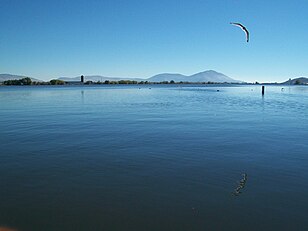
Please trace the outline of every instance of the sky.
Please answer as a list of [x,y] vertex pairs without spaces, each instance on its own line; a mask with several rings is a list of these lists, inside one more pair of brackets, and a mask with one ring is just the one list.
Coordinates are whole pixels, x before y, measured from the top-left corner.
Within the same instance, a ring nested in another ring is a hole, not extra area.
[[[234,79],[252,82],[281,82],[291,78],[302,76],[308,77],[308,0],[265,0],[214,0],[114,0],[0,0],[0,73],[24,75],[44,80],[66,76],[71,77],[83,75],[100,75],[112,77],[130,77],[147,78],[160,73],[179,73],[188,75],[207,70],[214,70],[225,74]],[[230,25],[230,22],[240,22],[246,26],[251,34],[249,44],[245,40],[245,34],[240,28]]]

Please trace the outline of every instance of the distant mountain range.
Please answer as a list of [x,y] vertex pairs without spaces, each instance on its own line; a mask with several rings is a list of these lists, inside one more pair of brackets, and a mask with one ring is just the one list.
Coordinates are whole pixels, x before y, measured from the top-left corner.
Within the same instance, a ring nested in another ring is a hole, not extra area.
[[[153,82],[157,82],[170,81],[172,80],[176,82],[210,82],[215,82],[222,83],[226,82],[231,83],[239,83],[243,81],[235,80],[221,73],[211,70],[210,70],[202,72],[198,73],[188,76],[180,74],[166,73],[156,75],[151,77],[147,79],[137,78],[131,78],[121,77],[123,78],[115,77],[110,77],[94,75],[95,76],[85,76],[85,81],[95,81],[93,82],[109,80],[110,81],[129,80],[144,81]],[[67,77],[61,77],[58,79],[65,81],[80,81],[80,76],[71,78]]]
[[282,83],[283,84],[291,85],[304,84],[308,84],[308,78],[304,77],[298,77],[300,78],[290,79],[289,80]]
[[[0,82],[6,81],[9,80],[17,80],[28,77],[29,76],[24,76],[20,75],[4,74],[0,74]],[[40,82],[44,82],[42,80],[34,79],[36,78],[29,77],[32,81]]]
[[241,81],[235,80],[221,73],[211,70],[207,70],[209,71],[206,71],[187,76],[180,74],[171,74],[169,73],[159,74],[149,78],[149,81],[154,82],[170,81],[173,80],[176,82],[181,82],[179,81],[188,82],[215,82],[224,83],[222,82],[234,83],[243,82]]
[[[102,82],[106,80],[112,81],[129,80],[143,81],[145,80],[140,78],[136,78],[114,77],[109,77],[97,75],[92,75],[90,76],[85,76],[85,81],[91,81],[96,82],[100,81]],[[60,77],[59,80],[62,80],[67,82],[76,81],[80,81],[81,77],[79,76],[77,77]]]
[[[91,81],[95,82],[108,80],[110,81],[129,80],[141,81],[156,82],[170,81],[172,80],[176,82],[192,82],[196,83],[199,82],[213,82],[222,83],[226,82],[229,83],[244,83],[241,81],[235,80],[221,73],[212,70],[202,72],[198,73],[188,76],[182,74],[164,73],[156,75],[146,79],[138,78],[113,77],[100,76],[100,75],[85,76],[85,81]],[[308,84],[308,77],[300,77],[298,78],[290,79],[287,81],[280,83],[283,84],[293,85],[300,84]],[[17,75],[7,74],[0,74],[0,83],[7,80],[11,80],[20,79],[28,77],[28,76]],[[69,77],[60,77],[59,79],[69,82],[72,81],[80,81],[80,76],[71,78]],[[29,77],[33,81],[39,82],[43,82],[43,81],[35,78]]]

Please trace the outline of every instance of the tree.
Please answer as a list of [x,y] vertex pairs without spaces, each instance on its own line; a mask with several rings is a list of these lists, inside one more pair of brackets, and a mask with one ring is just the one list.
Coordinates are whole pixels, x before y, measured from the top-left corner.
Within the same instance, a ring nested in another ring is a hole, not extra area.
[[56,79],[52,79],[51,81],[50,79],[50,84],[53,85],[63,85],[66,83],[64,81]]
[[23,78],[20,80],[22,85],[31,85],[32,81],[29,77],[25,77],[27,78]]
[[4,83],[2,84],[7,85],[30,85],[32,84],[32,80],[28,77],[25,78],[24,78],[17,80],[10,80],[4,81]]

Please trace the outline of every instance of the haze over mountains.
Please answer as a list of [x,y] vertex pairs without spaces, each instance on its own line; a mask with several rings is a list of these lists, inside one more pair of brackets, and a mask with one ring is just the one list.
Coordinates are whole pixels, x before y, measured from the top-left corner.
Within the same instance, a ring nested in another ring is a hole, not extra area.
[[[151,82],[157,82],[170,81],[172,80],[176,82],[210,82],[225,83],[223,82],[232,83],[239,83],[243,81],[235,80],[221,73],[211,70],[210,70],[202,72],[198,73],[188,76],[180,74],[166,73],[159,74],[146,79],[136,78],[129,78],[121,77],[123,78],[116,77],[96,76],[98,75],[92,76],[85,76],[85,81],[95,81],[93,82],[109,80],[111,81],[126,80],[146,81]],[[63,77],[59,78],[60,80],[69,81],[78,81],[80,80],[80,76],[72,78],[67,77]]]
[[31,78],[32,81],[41,82],[42,82],[42,81],[35,78],[34,78],[27,76],[18,75],[6,74],[0,74],[0,82],[6,81],[9,80],[16,80],[28,77]]
[[289,80],[282,83],[283,84],[293,85],[296,84],[308,84],[308,78],[304,77],[298,77],[300,78],[290,79]]
[[[112,81],[127,80],[134,80],[140,82],[140,81],[157,82],[161,82],[166,81],[170,82],[172,80],[176,82],[191,82],[196,83],[201,82],[232,83],[243,83],[243,81],[235,80],[221,73],[211,70],[198,73],[188,76],[180,74],[168,73],[164,73],[156,75],[146,79],[138,78],[114,77],[109,77],[97,75],[85,76],[85,81],[91,81],[96,82],[100,81],[102,82],[106,80]],[[44,81],[34,78],[28,76],[7,74],[0,74],[0,82],[3,82],[7,80],[16,80],[28,77],[33,81],[38,82],[44,82]],[[308,84],[308,77],[300,77],[298,78],[293,78],[279,84],[286,84],[290,85],[299,84],[305,85]],[[71,78],[69,77],[60,77],[59,79],[69,82],[74,81],[80,81],[80,76]]]
[[173,80],[176,82],[184,81],[191,82],[221,82],[219,83],[228,82],[228,83],[243,82],[241,81],[235,80],[221,73],[211,70],[207,70],[209,71],[206,71],[187,76],[180,74],[171,74],[167,73],[156,75],[148,79],[152,82],[170,81]]
[[[144,79],[138,78],[134,78],[116,77],[109,77],[98,75],[91,75],[87,76],[86,74],[85,79],[85,81],[91,81],[96,82],[100,81],[102,82],[106,80],[115,81],[125,80],[129,80],[144,81]],[[78,77],[60,77],[59,80],[68,81],[66,82],[75,81],[80,81],[80,76],[76,76]]]

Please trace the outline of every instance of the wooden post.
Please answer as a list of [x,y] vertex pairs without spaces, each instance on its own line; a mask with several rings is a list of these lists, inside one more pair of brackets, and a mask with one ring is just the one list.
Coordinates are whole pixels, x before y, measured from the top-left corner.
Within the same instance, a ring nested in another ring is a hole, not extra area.
[[81,83],[84,83],[84,77],[85,76],[81,75]]
[[262,95],[264,95],[265,86],[262,86]]

